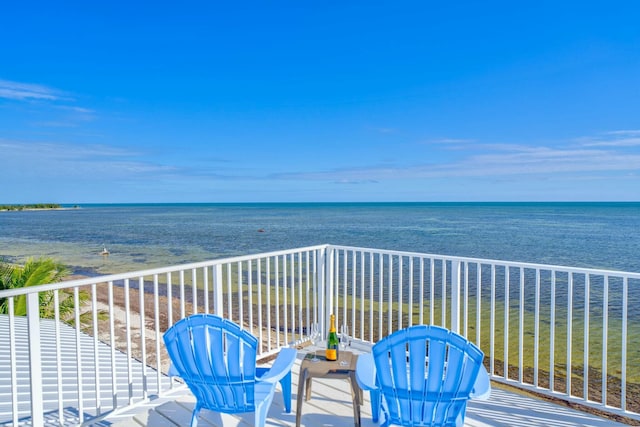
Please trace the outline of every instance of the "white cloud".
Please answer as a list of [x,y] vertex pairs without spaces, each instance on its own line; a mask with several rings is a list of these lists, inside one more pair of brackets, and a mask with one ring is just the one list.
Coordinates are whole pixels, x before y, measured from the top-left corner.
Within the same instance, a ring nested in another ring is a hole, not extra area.
[[43,85],[18,82],[0,79],[0,100],[4,99],[30,103],[31,107],[28,113],[30,118],[34,118],[29,122],[30,126],[56,128],[73,128],[78,127],[85,123],[93,121],[96,117],[96,112],[91,109],[69,104],[73,104],[76,100],[63,91]]
[[619,130],[617,131],[613,131],[607,132],[600,136],[596,137],[587,137],[578,139],[578,142],[584,146],[589,147],[631,147],[640,146],[640,130]]
[[619,130],[617,131],[612,131],[605,133],[607,134],[612,135],[616,135],[635,136],[640,136],[640,130]]
[[561,174],[572,172],[621,171],[640,170],[640,155],[631,155],[604,150],[588,149],[581,149],[573,150],[542,147],[537,149],[510,153],[497,153],[472,156],[458,163],[447,165],[441,165],[431,170],[431,173],[450,173],[459,176],[489,176],[535,174],[543,175],[553,173]]
[[0,98],[16,100],[48,100],[52,101],[64,99],[69,99],[62,92],[43,85],[16,82],[0,79]]
[[59,109],[71,111],[75,113],[88,114],[94,114],[95,112],[96,111],[87,108],[71,106],[58,106]]
[[356,180],[342,179],[334,182],[337,184],[344,185],[351,185],[370,184],[376,184],[379,182],[378,181],[370,179],[360,180]]
[[474,142],[476,141],[471,139],[449,138],[437,138],[439,139],[434,139],[429,141],[430,143],[441,144],[469,144]]
[[161,174],[172,174],[178,172],[175,167],[138,159],[142,154],[128,149],[98,144],[78,144],[43,142],[35,143],[0,139],[0,150],[6,163],[5,174],[10,175],[23,176],[30,175],[42,178],[53,177],[65,177],[71,179],[96,180],[117,180]]
[[619,138],[617,143],[583,144],[579,148],[533,146],[518,144],[474,144],[473,149],[457,160],[445,161],[434,160],[436,156],[430,157],[429,163],[399,165],[376,165],[312,172],[276,174],[273,178],[292,180],[296,179],[315,180],[325,180],[337,182],[361,182],[403,179],[407,180],[416,179],[474,177],[536,176],[546,178],[552,175],[563,175],[563,180],[570,174],[582,173],[623,172],[634,174],[640,170],[640,154],[624,152],[616,148],[634,145],[632,138],[624,138],[624,145]]
[[84,160],[130,156],[136,156],[138,153],[122,148],[99,144],[75,145],[77,144],[45,142],[37,142],[35,143],[0,139],[0,148],[8,155],[18,156],[29,155],[37,157],[45,157],[50,160],[80,159]]

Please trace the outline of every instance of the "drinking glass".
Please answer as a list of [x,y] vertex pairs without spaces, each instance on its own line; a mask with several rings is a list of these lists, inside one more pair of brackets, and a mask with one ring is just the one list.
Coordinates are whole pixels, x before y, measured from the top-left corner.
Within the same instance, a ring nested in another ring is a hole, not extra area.
[[[349,344],[349,332],[348,325],[344,324],[343,323],[340,327],[340,329],[339,342],[341,351],[346,350]],[[339,363],[343,366],[345,366],[349,364],[349,362],[345,360],[343,360]]]
[[315,345],[319,343],[320,337],[320,333],[319,324],[317,323],[312,323],[310,327],[309,336],[311,344],[312,344],[313,350],[311,350],[313,353],[313,358],[310,360],[313,362],[317,362],[321,360],[317,357],[315,346]]

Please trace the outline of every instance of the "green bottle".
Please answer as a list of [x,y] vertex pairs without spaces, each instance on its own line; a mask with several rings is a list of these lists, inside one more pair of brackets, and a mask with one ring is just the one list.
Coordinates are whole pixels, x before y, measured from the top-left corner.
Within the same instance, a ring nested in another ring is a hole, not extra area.
[[338,358],[339,340],[336,332],[335,319],[335,315],[331,313],[330,320],[330,327],[328,336],[327,340],[326,359],[329,361],[336,361]]

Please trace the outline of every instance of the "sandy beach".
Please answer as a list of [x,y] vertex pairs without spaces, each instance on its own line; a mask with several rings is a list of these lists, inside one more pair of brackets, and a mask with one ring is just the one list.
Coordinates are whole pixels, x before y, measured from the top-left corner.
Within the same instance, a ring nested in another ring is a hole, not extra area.
[[[168,309],[168,298],[162,295],[158,296],[158,310],[156,314],[154,295],[148,292],[144,292],[144,320],[140,314],[140,294],[137,288],[129,287],[129,312],[128,327],[130,335],[129,349],[127,346],[127,323],[125,289],[119,286],[113,286],[113,298],[112,309],[110,309],[108,283],[101,283],[96,286],[97,311],[104,313],[99,315],[98,326],[98,334],[99,340],[109,345],[111,341],[111,321],[113,321],[113,338],[116,348],[125,353],[130,353],[134,359],[142,361],[142,347],[141,340],[143,323],[146,347],[145,362],[148,366],[157,367],[156,354],[156,338],[161,339],[169,324]],[[181,305],[179,298],[172,298],[172,324],[180,319]],[[168,356],[164,349],[162,342],[160,347],[161,357],[160,369],[164,373],[168,372],[169,364]],[[193,303],[184,302],[184,311],[187,316],[194,313]],[[276,346],[275,337],[272,337],[272,346]],[[90,303],[86,303],[85,310],[90,309]],[[92,329],[84,331],[92,335]],[[85,290],[90,291],[90,287],[84,287]],[[263,342],[263,348],[268,347]],[[198,310],[202,313],[202,307]]]

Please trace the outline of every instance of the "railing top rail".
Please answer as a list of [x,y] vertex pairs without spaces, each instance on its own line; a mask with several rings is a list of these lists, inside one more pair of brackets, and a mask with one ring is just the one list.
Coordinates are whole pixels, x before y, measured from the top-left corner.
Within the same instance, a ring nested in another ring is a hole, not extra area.
[[452,261],[469,262],[510,267],[539,269],[543,270],[622,277],[640,279],[640,273],[601,269],[574,267],[557,265],[487,259],[415,252],[336,245],[325,244],[319,245],[225,258],[137,271],[78,279],[31,287],[5,290],[0,291],[0,298],[13,297],[30,293],[71,288],[95,284],[169,273],[177,271],[194,269],[218,265],[291,254],[292,253],[307,252],[329,248],[341,250],[347,250],[392,255],[427,258]]
[[398,255],[412,257],[432,258],[442,260],[468,262],[472,262],[482,264],[491,264],[512,267],[518,267],[547,270],[587,274],[591,274],[615,276],[619,276],[636,279],[640,279],[640,273],[605,269],[587,268],[535,263],[515,261],[510,261],[446,255],[392,250],[368,248],[337,245],[329,245],[328,249],[340,249],[384,254],[389,255]]
[[182,264],[151,269],[122,273],[84,278],[24,288],[19,288],[0,291],[0,298],[13,297],[30,293],[64,289],[122,280],[164,274],[174,272],[213,266],[223,264],[233,263],[284,255],[293,253],[306,252],[325,249],[328,244],[319,245],[267,252],[263,253],[225,258],[186,264]]

